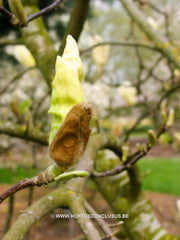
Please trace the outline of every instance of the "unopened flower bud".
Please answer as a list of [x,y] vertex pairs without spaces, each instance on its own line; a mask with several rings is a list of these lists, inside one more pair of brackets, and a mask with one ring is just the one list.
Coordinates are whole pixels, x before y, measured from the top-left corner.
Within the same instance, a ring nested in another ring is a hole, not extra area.
[[161,115],[163,120],[163,122],[166,126],[167,120],[167,115],[166,111],[162,110],[164,111],[161,111]]
[[157,139],[155,132],[151,129],[148,131],[148,136],[149,146],[152,146],[156,143]]
[[140,143],[138,142],[136,145],[137,150],[140,151],[142,150],[142,147]]
[[165,98],[161,103],[160,107],[161,111],[165,111],[167,114],[167,100]]
[[166,123],[167,127],[171,127],[174,121],[174,109],[170,109],[167,121],[167,125]]
[[122,146],[122,161],[125,162],[126,161],[128,157],[129,147],[127,146]]
[[64,52],[62,56],[57,56],[56,63],[56,70],[55,77],[52,83],[52,89],[51,104],[48,113],[53,114],[53,118],[52,122],[50,136],[49,143],[50,145],[59,127],[64,120],[66,116],[73,106],[81,102],[85,102],[85,95],[82,87],[83,67],[81,60],[79,56],[79,52],[78,47],[76,41],[71,37],[73,36],[68,35]]

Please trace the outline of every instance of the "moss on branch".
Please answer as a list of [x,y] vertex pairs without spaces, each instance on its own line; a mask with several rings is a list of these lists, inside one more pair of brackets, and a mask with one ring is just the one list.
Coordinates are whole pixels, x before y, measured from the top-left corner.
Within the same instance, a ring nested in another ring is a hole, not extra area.
[[[166,239],[167,237],[171,237],[162,227],[154,215],[152,207],[149,201],[145,197],[144,193],[142,192],[141,185],[142,180],[140,172],[137,165],[135,165],[128,171],[130,172],[125,171],[120,174],[113,176],[108,176],[102,179],[98,178],[93,178],[99,190],[105,198],[115,213],[123,216],[123,214],[128,214],[129,217],[127,219],[119,218],[119,220],[123,220],[125,222],[122,226],[126,232],[129,238],[128,239],[138,240],[141,239],[145,240],[158,239]],[[103,171],[104,168],[107,169],[109,168],[108,161],[101,159],[96,162],[96,167],[99,171]]]

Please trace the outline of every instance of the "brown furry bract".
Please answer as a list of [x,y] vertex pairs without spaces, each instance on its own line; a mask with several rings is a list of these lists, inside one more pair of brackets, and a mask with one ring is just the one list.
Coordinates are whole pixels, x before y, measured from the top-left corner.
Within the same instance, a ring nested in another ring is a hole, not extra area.
[[92,116],[92,107],[90,103],[87,103],[83,102],[73,106],[73,107],[69,112],[66,117],[64,121],[58,130],[50,146],[50,147],[49,151],[50,155],[60,167],[68,168],[69,167],[76,163],[76,162],[79,158],[84,152],[86,148],[89,138],[91,131],[90,127],[90,123]]

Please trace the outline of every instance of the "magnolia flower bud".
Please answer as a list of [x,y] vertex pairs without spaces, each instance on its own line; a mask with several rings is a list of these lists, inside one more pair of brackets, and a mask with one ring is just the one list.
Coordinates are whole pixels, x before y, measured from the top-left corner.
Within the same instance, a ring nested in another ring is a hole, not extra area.
[[91,131],[90,127],[90,123],[92,115],[92,107],[90,103],[85,102],[85,95],[82,86],[83,67],[80,59],[77,45],[74,39],[70,36],[67,36],[66,46],[62,57],[58,56],[56,62],[56,72],[55,77],[52,84],[52,92],[51,105],[49,111],[49,113],[53,114],[53,118],[51,128],[49,143],[49,153],[51,157],[62,170],[64,171],[76,163],[85,151],[89,138]]
[[19,99],[15,96],[13,96],[12,99],[10,106],[12,111],[17,119],[20,121],[22,117],[20,111],[20,104]]
[[27,21],[27,17],[22,4],[20,0],[8,0],[9,5],[11,10],[17,18],[19,20],[20,24],[25,25]]
[[142,147],[140,143],[138,142],[136,145],[136,147],[138,151],[142,151]]
[[34,67],[36,64],[35,60],[28,48],[24,45],[16,45],[13,49],[13,54],[15,58],[16,58],[19,63],[26,67]]
[[165,99],[161,102],[160,107],[161,111],[163,111],[167,112],[167,100]]
[[125,161],[127,160],[129,151],[129,147],[127,146],[122,146],[122,161],[126,162]]
[[162,110],[161,113],[161,114],[163,121],[164,125],[166,125],[167,121],[167,115],[166,111]]
[[166,123],[167,127],[171,127],[174,121],[174,109],[170,109],[167,121],[167,125]]
[[83,67],[79,54],[78,48],[76,43],[72,36],[68,35],[65,48],[62,57],[57,56],[56,63],[56,67],[55,65],[56,70],[55,77],[52,83],[52,89],[51,104],[48,113],[53,114],[53,118],[52,122],[49,142],[50,145],[59,127],[62,123],[66,116],[73,106],[81,102],[85,102],[85,95],[82,87]]
[[148,131],[148,136],[149,146],[151,147],[156,143],[157,139],[155,132],[151,129]]

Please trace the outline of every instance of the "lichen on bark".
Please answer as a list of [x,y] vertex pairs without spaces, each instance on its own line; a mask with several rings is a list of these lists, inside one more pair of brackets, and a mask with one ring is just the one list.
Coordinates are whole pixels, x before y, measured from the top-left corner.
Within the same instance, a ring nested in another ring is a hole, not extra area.
[[[151,205],[149,201],[147,200],[141,187],[142,180],[140,171],[137,164],[131,168],[129,172],[126,171],[116,175],[112,176],[108,176],[102,179],[95,178],[94,180],[99,190],[105,198],[113,210],[117,214],[128,214],[128,218],[126,219],[119,218],[119,220],[124,220],[123,226],[126,233],[129,239],[136,240],[142,239],[145,240],[161,240],[170,239],[173,237],[164,230],[155,216]],[[107,159],[101,159],[98,161],[97,159],[95,166],[96,170],[101,171],[106,167],[106,170],[110,170],[107,164],[108,163]]]

